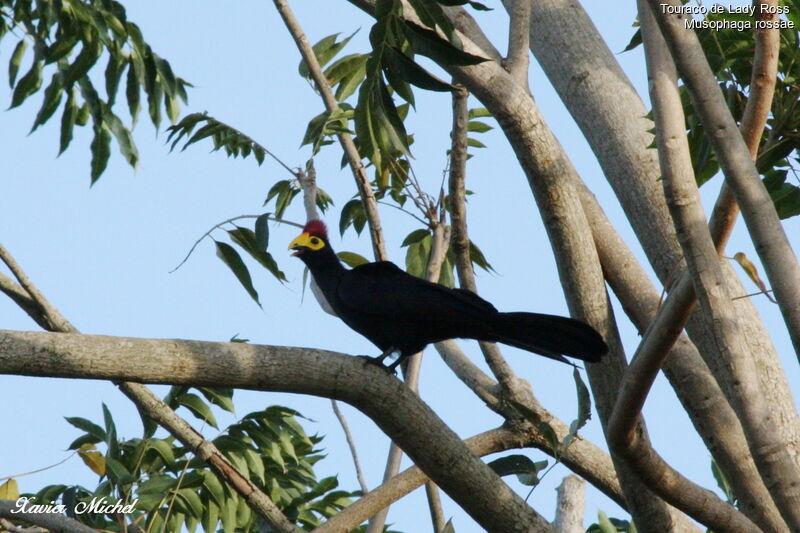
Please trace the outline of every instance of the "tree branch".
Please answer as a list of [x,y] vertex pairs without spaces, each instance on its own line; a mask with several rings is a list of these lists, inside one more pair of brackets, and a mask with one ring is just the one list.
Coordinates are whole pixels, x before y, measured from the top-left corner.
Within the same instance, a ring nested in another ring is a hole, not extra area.
[[[539,0],[533,4],[531,23],[531,43],[534,54],[595,153],[606,177],[613,188],[656,274],[664,284],[682,259],[660,183],[652,178],[659,174],[657,152],[649,148],[652,144],[652,121],[646,118],[648,110],[578,0]],[[766,395],[780,425],[776,440],[797,454],[800,449],[800,421],[791,398],[791,392],[776,351],[752,303],[741,299],[736,306],[753,357],[762,371],[760,375]],[[709,406],[708,402],[688,402],[689,398],[704,398],[703,389],[691,387],[700,385],[689,371],[691,361],[681,360],[682,373],[672,370],[668,360],[667,374],[687,410],[692,413],[695,426],[714,454],[716,438],[709,428],[720,427],[718,421],[727,418],[724,412],[697,410],[696,405]],[[715,350],[697,313],[686,326],[690,337],[704,357]],[[459,27],[468,30],[468,35],[485,48],[486,38],[465,10],[459,10]],[[741,282],[728,265],[723,265],[730,284],[741,288]],[[762,482],[754,479],[752,502],[766,501],[756,496]],[[724,391],[729,388],[724,376],[717,376]],[[730,430],[724,434],[729,445],[734,444]],[[739,479],[734,471],[727,471],[728,479]],[[712,402],[725,410],[723,402]],[[628,305],[637,305],[636,301],[630,300]],[[710,398],[717,393],[708,390]],[[737,459],[734,464],[745,463]]]
[[42,513],[24,512],[17,508],[17,502],[10,500],[0,500],[0,517],[12,520],[21,520],[46,529],[53,533],[97,533],[97,531],[86,525],[76,520],[60,514],[54,513]]
[[[451,430],[401,382],[372,365],[366,365],[359,359],[327,351],[233,343],[145,339],[84,335],[0,331],[0,374],[112,380],[199,386],[221,386],[257,390],[291,392],[333,398],[349,403],[369,416],[394,441],[441,487],[485,529],[501,533],[517,531],[520,526],[535,532],[551,532],[550,526],[501,480],[490,468],[468,451],[457,435]],[[418,427],[426,427],[424,434],[418,432]]]
[[[449,232],[441,221],[431,220],[430,222],[433,227],[432,243],[428,263],[426,267],[426,280],[437,283],[441,272],[441,268],[449,246]],[[423,351],[412,355],[401,367],[406,384],[415,394],[419,394],[418,385],[423,355]],[[390,446],[383,478],[384,484],[399,472],[401,464],[403,450],[393,441]],[[387,518],[389,507],[383,509],[371,519],[365,533],[378,533],[382,532]],[[430,494],[437,490],[433,482],[428,482],[426,488],[430,500]]]
[[291,533],[299,530],[280,510],[270,498],[237,470],[235,466],[226,458],[212,442],[208,441],[197,431],[179,416],[166,404],[141,383],[127,381],[118,384],[120,389],[137,407],[163,427],[178,440],[193,451],[195,455],[204,461],[240,495],[252,509],[262,516],[271,527],[281,532]]
[[[737,319],[715,247],[708,229],[698,193],[685,132],[685,121],[676,82],[677,75],[664,46],[657,41],[646,40],[649,70],[664,191],[707,327],[707,334],[715,339],[719,355],[719,370],[729,374],[731,383],[736,383],[731,400],[740,417],[744,420],[745,433],[758,468],[782,515],[791,529],[800,529],[800,510],[795,503],[800,500],[800,470],[788,450],[776,450],[773,437],[777,432],[757,377],[758,371],[748,354],[747,345]],[[695,100],[698,114],[714,113],[699,108],[714,104]],[[694,70],[701,67],[700,58],[710,74],[703,55],[695,58]],[[728,147],[729,141],[717,140],[719,148]],[[673,58],[688,51],[673,49]],[[727,137],[737,136],[743,145],[740,135],[736,131]],[[663,18],[660,13],[652,12],[656,19]],[[651,22],[650,31],[657,36],[655,28]],[[665,38],[669,34],[662,25]],[[716,530],[721,526],[708,524]],[[647,13],[644,3],[641,12]],[[726,135],[724,128],[719,134]],[[730,168],[736,172],[744,170]],[[713,96],[707,93],[704,98]]]
[[[779,305],[797,355],[800,360],[800,291],[796,291],[800,283],[800,266],[789,242],[771,199],[755,168],[748,148],[740,135],[694,32],[684,27],[683,15],[669,15],[662,12],[662,5],[681,7],[680,0],[648,0],[657,20],[698,115],[709,136],[719,163],[727,182],[733,191]],[[798,511],[798,528],[800,528],[800,511]]]
[[77,330],[44,296],[28,277],[7,249],[0,243],[0,261],[5,263],[29,298],[29,300],[21,298],[21,293],[3,279],[3,286],[9,288],[2,291],[7,294],[16,302],[26,304],[27,307],[20,305],[31,316],[32,307],[29,302],[34,302],[38,310],[39,319],[34,318],[35,321],[47,329],[68,332],[76,332]]
[[[379,261],[388,259],[376,200],[365,168],[361,161],[361,157],[351,137],[348,133],[343,132],[336,134],[343,149],[356,182],[363,204],[370,231],[375,259]],[[286,26],[293,38],[306,64],[325,105],[326,110],[330,113],[338,110],[339,106],[319,64],[308,39],[286,0],[274,0],[275,5]]]
[[[427,478],[418,467],[412,467],[402,472],[343,510],[316,529],[313,533],[345,533],[352,530],[378,510],[398,500],[423,484]],[[545,438],[533,428],[503,427],[487,431],[469,438],[463,442],[479,457],[516,448],[535,447],[552,456],[554,452]],[[576,467],[577,464],[584,465],[593,463],[578,449],[583,445],[593,446],[579,436],[570,447],[567,454],[561,457],[563,463],[578,473],[589,472],[588,479],[624,507],[625,503],[619,486],[613,474],[613,468],[607,455],[601,462],[605,462],[605,469],[612,476],[603,482],[597,483],[598,478],[596,474]],[[566,434],[567,427],[562,435],[560,427],[557,432],[559,440]],[[600,455],[605,455],[598,450]]]
[[[450,169],[448,183],[451,217],[453,255],[460,287],[478,295],[477,285],[471,260],[467,222],[465,191],[468,127],[468,102],[469,92],[460,87],[453,95],[453,123],[451,135]],[[518,379],[496,344],[481,341],[479,345],[489,367],[508,395],[521,402],[523,395],[519,389]]]
[[[684,334],[680,334],[666,359],[664,371],[698,432],[717,463],[730,481],[737,496],[739,509],[765,531],[786,532],[786,526],[763,483],[753,461],[739,420],[694,344]],[[681,283],[671,293],[666,303],[662,304],[659,293],[631,251],[616,232],[591,193],[584,187],[582,191],[582,204],[592,227],[604,275],[628,316],[641,334],[648,339],[661,330],[652,324],[659,314],[667,314]],[[615,413],[626,401],[631,385],[639,382],[646,386],[650,378],[638,375],[644,361],[635,355],[625,377],[612,419],[620,417]],[[611,434],[624,433],[624,429],[611,429]],[[610,425],[619,428],[619,422],[611,420]]]
[[560,533],[584,533],[583,523],[584,519],[585,495],[585,481],[573,475],[569,475],[564,478],[557,489],[557,506],[554,521],[554,527]]
[[[270,499],[236,469],[221,453],[214,444],[205,440],[203,436],[177,415],[169,406],[154,395],[149,389],[139,383],[123,382],[117,384],[121,391],[133,401],[142,412],[159,423],[181,442],[192,449],[194,453],[208,462],[210,466],[238,492],[253,509],[263,517],[277,531],[291,533],[297,529],[281,512]],[[48,328],[61,333],[77,333],[77,329],[43,296],[25,274],[8,251],[0,245],[0,255],[18,279],[25,280],[25,289],[37,306],[35,313]],[[34,300],[33,294],[38,295]]]
[[508,54],[504,62],[505,67],[515,81],[527,89],[528,85],[530,26],[531,5],[534,0],[516,0],[508,4],[509,22],[509,31]]

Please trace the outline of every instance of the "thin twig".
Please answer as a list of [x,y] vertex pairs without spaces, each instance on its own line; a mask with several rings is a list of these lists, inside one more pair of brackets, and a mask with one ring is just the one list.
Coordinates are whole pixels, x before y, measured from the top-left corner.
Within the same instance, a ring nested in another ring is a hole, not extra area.
[[433,527],[433,533],[440,533],[444,530],[446,523],[442,506],[441,499],[438,489],[435,484],[429,481],[425,486],[427,499]]
[[[246,219],[257,218],[261,215],[240,215],[223,221],[215,225],[201,236],[193,245],[183,260],[173,269],[168,272],[173,273],[179,269],[187,261],[198,245],[214,231],[225,225],[241,219]],[[268,216],[268,220],[301,228],[305,226],[304,225],[273,216]]]
[[0,243],[0,260],[5,263],[11,272],[28,295],[39,307],[43,315],[50,323],[54,329],[72,332],[78,331],[45,297],[32,282],[7,249]]
[[370,491],[364,477],[357,451],[356,445],[347,420],[339,408],[337,401],[332,399],[331,402],[332,408],[344,432],[346,441],[350,450],[359,484],[364,495]]
[[0,477],[0,481],[27,476],[54,468],[62,464],[74,456],[77,452],[77,450],[72,451],[67,457],[60,461],[51,465],[44,467],[31,471],[8,476]]
[[[470,255],[470,241],[468,236],[465,191],[467,153],[468,109],[467,101],[469,94],[464,88],[453,92],[453,123],[451,133],[451,143],[448,185],[451,214],[452,244],[455,265],[460,287],[477,294],[477,285]],[[479,344],[487,363],[505,391],[509,394],[518,389],[517,378],[496,344],[481,341]],[[515,401],[521,401],[518,394]]]

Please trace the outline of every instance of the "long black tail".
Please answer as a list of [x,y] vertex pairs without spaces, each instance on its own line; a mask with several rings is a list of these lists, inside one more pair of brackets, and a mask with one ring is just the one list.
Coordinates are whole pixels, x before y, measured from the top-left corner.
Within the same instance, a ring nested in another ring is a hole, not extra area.
[[558,316],[523,312],[497,313],[493,326],[496,341],[568,363],[561,355],[565,355],[589,362],[597,362],[609,350],[602,337],[594,328],[578,320]]

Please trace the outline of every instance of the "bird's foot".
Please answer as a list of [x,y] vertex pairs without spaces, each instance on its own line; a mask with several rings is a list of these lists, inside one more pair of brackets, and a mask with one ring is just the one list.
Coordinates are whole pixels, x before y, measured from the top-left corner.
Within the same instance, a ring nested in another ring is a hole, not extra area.
[[[400,351],[393,348],[389,348],[380,355],[378,356],[370,356],[362,355],[357,357],[364,359],[364,364],[370,364],[375,365],[386,371],[388,373],[392,375],[396,375],[396,369],[401,360]],[[394,362],[387,366],[384,364],[384,360],[394,355],[397,358]]]
[[359,355],[358,358],[364,360],[364,365],[371,365],[376,366],[381,369],[385,371],[391,375],[396,375],[396,368],[384,366],[383,361],[381,356],[377,356]]

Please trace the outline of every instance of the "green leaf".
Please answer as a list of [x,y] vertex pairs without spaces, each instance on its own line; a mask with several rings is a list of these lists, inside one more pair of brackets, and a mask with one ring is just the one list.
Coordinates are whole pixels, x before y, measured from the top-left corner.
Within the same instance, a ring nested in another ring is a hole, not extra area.
[[457,6],[461,5],[468,4],[472,7],[477,10],[484,11],[492,11],[493,9],[479,2],[472,0],[437,0],[439,4],[450,6]]
[[119,485],[127,485],[133,483],[135,479],[125,466],[117,460],[110,457],[106,457],[106,473],[112,481]]
[[31,133],[37,129],[39,125],[43,124],[51,117],[58,107],[61,101],[62,97],[63,88],[61,84],[61,77],[59,73],[55,73],[52,78],[51,82],[45,91],[42,104],[38,112],[33,125],[31,129]]
[[65,420],[76,428],[80,429],[100,441],[106,441],[106,432],[99,426],[84,418],[78,417],[65,417]]
[[561,452],[557,435],[555,431],[549,423],[543,420],[536,423],[536,427],[551,447],[554,457],[558,460]]
[[258,217],[255,222],[255,245],[259,250],[266,251],[268,247],[269,239],[269,213],[265,213]]
[[516,454],[507,456],[492,461],[487,464],[500,476],[516,475],[520,482],[528,486],[534,486],[539,484],[538,472],[547,466],[547,461],[535,462],[523,455]]
[[719,467],[717,463],[712,456],[711,465],[712,473],[719,487],[725,495],[728,503],[733,504],[736,500],[736,498],[731,485],[724,473]]
[[494,116],[485,108],[473,108],[468,111],[468,118],[471,119],[489,117]]
[[577,420],[579,429],[585,426],[585,425],[591,418],[591,398],[587,387],[580,375],[580,373],[576,367],[573,371],[573,376],[576,386],[578,405],[578,413]]
[[235,249],[226,243],[214,240],[217,250],[217,255],[231,270],[253,300],[261,307],[259,300],[258,294],[253,285],[250,273]]
[[9,109],[17,107],[29,96],[41,88],[42,80],[42,72],[43,66],[42,61],[37,59],[26,74],[20,79],[15,88],[12,97],[12,101]]
[[410,22],[406,22],[405,26],[406,30],[406,36],[411,43],[414,52],[423,55],[432,59],[438,63],[456,66],[463,66],[476,65],[490,59],[467,53],[454,46],[449,42],[441,38],[435,32],[431,30]]
[[225,494],[222,483],[213,472],[204,469],[201,473],[203,477],[203,487],[206,489],[216,505],[221,506],[224,504]]
[[100,177],[107,166],[110,155],[110,146],[111,136],[105,127],[95,125],[94,130],[94,137],[90,147],[92,155],[91,164],[91,183],[94,184]]
[[362,201],[359,199],[354,199],[347,202],[343,207],[340,216],[339,226],[340,234],[343,236],[346,229],[352,224],[358,235],[360,235],[367,222]]
[[112,113],[105,113],[106,122],[109,126],[112,133],[113,133],[122,154],[126,160],[134,169],[137,167],[139,158],[138,150],[133,140],[130,130],[124,126],[120,119]]
[[64,74],[64,86],[68,87],[80,79],[86,77],[89,71],[98,60],[102,52],[101,44],[99,40],[95,39],[87,41],[85,39],[82,43],[82,48],[80,52],[73,63],[69,66]]
[[336,253],[339,259],[352,268],[369,262],[369,260],[362,256],[356,253],[344,251]]
[[225,500],[225,504],[221,509],[222,530],[226,533],[235,533],[236,527],[236,514],[238,497],[233,496]]
[[480,121],[473,120],[468,122],[468,131],[472,132],[483,133],[489,131],[493,129],[493,127],[487,124]]
[[95,444],[104,440],[89,434],[85,434],[73,441],[66,449],[71,450],[79,449],[82,445],[87,444]]
[[220,515],[220,505],[213,502],[207,502],[204,508],[202,524],[205,533],[216,533]]
[[[233,393],[233,389],[229,388],[209,387],[197,387],[197,390],[202,393],[205,398],[212,403],[231,413],[235,413],[234,405],[232,399]],[[236,342],[246,342],[243,340],[239,340]]]
[[446,526],[442,529],[441,533],[456,533],[455,530],[452,520],[452,518],[450,518],[445,525]]
[[495,271],[491,264],[489,264],[480,248],[474,243],[470,240],[470,258],[473,263],[488,272],[495,272]]
[[263,266],[275,276],[281,282],[286,281],[285,274],[279,269],[277,264],[274,259],[270,254],[259,247],[255,233],[250,229],[237,226],[235,230],[229,230],[228,232],[234,242],[239,245]]
[[104,419],[104,423],[106,436],[105,440],[107,447],[107,454],[108,458],[118,458],[120,455],[120,451],[115,424],[111,413],[105,403],[102,403],[102,407]]
[[622,52],[626,52],[631,50],[637,47],[642,44],[642,34],[641,29],[637,29],[637,30],[632,37],[628,44]]
[[192,393],[187,393],[179,396],[177,399],[178,404],[185,407],[191,411],[193,415],[211,425],[212,427],[217,428],[217,422],[209,406],[198,396]]
[[27,40],[23,39],[17,43],[11,56],[9,63],[8,73],[9,79],[9,86],[13,89],[21,63],[28,46]]
[[203,513],[203,502],[193,489],[184,488],[177,491],[176,494],[186,503],[185,508],[196,518],[201,518]]
[[[319,63],[322,68],[340,52],[358,31],[358,30],[338,43],[335,39],[341,34],[337,33],[325,37],[319,41],[312,47]],[[310,73],[305,61],[301,60],[298,69],[299,74],[305,78],[310,78]]]
[[137,121],[140,108],[140,94],[139,75],[133,58],[134,52],[133,52],[129,61],[126,83],[126,96],[129,112],[132,120],[132,124],[135,125]]
[[158,454],[165,464],[170,464],[175,461],[175,455],[173,449],[165,440],[159,439],[148,439],[146,449],[153,449]]
[[611,521],[605,513],[601,509],[598,512],[598,525],[602,533],[618,533],[618,529]]
[[426,229],[417,229],[408,234],[404,240],[401,244],[401,248],[418,242],[425,238],[430,236],[430,232]]
[[394,72],[398,73],[404,80],[420,88],[433,91],[446,92],[453,90],[454,86],[433,75],[412,60],[401,51],[393,47],[386,47],[385,50],[387,59]]

